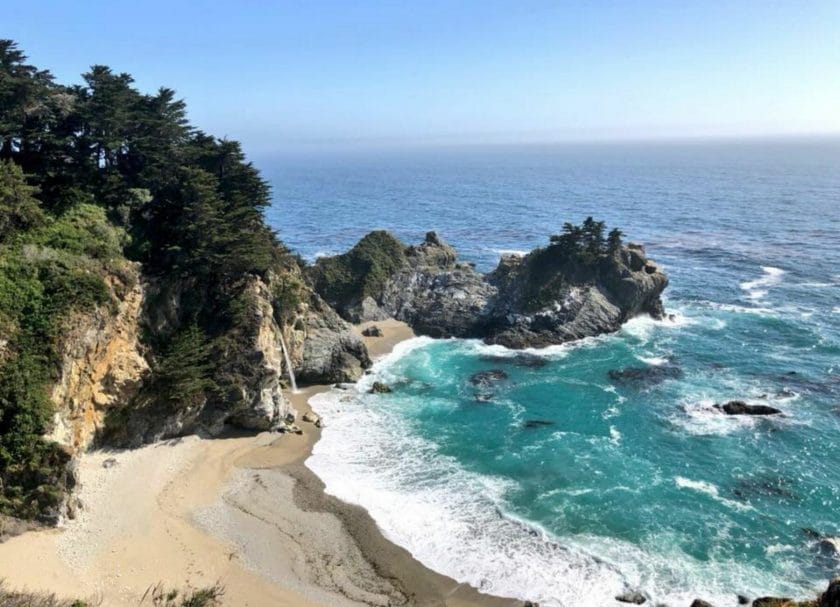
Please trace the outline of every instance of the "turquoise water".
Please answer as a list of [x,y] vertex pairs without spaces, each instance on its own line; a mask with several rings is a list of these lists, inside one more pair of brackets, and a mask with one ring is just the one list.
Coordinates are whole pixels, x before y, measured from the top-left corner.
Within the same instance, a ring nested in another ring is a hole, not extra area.
[[[368,508],[384,532],[429,566],[488,591],[556,605],[606,605],[626,587],[676,605],[698,596],[733,605],[736,593],[810,595],[840,570],[840,560],[818,549],[809,530],[840,536],[840,143],[622,146],[472,150],[375,156],[275,159],[262,167],[274,182],[277,203],[268,216],[286,242],[307,256],[344,249],[369,229],[385,226],[411,242],[433,227],[482,268],[492,267],[501,250],[523,250],[539,244],[554,227],[593,213],[643,242],[672,278],[665,304],[673,320],[634,319],[618,334],[520,355],[499,347],[463,340],[412,340],[378,363],[356,392],[336,392],[318,397],[315,405],[328,424],[309,464],[325,481],[329,492]],[[769,419],[727,417],[711,406],[735,398],[779,407],[785,415]],[[365,395],[365,387],[377,378],[395,387],[389,395]],[[502,370],[501,379],[477,386],[469,380],[476,372]],[[639,381],[610,378],[610,372],[631,368],[647,376]]]

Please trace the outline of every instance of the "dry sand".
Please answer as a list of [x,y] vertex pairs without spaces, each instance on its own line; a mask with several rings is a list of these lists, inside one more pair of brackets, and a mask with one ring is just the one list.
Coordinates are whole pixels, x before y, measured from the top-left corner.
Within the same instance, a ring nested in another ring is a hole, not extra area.
[[[30,532],[0,544],[0,576],[13,588],[55,592],[61,596],[99,599],[104,606],[136,606],[149,586],[161,582],[169,586],[199,588],[220,581],[226,589],[225,606],[311,606],[408,605],[463,607],[483,605],[502,607],[521,606],[521,602],[490,597],[425,568],[401,548],[385,539],[367,512],[324,494],[322,482],[303,465],[320,433],[314,425],[300,421],[303,435],[264,434],[210,439],[192,437],[155,444],[137,450],[113,452],[97,451],[83,456],[80,469],[82,511],[59,529]],[[374,359],[389,352],[395,344],[414,335],[406,325],[391,320],[373,323],[384,331],[382,338],[364,338]],[[326,387],[316,385],[290,396],[301,415],[309,410],[308,399]],[[102,464],[110,458],[116,462],[108,468]]]

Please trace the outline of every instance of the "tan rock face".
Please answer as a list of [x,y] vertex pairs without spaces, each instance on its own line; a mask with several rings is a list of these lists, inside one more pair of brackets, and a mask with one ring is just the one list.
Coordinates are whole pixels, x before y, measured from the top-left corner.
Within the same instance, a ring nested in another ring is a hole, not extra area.
[[111,406],[124,402],[135,394],[148,367],[139,338],[139,322],[144,294],[137,266],[133,266],[125,273],[131,286],[115,276],[108,279],[115,309],[101,307],[77,314],[69,320],[59,345],[61,357],[60,376],[53,388],[51,398],[55,408],[53,429],[48,437],[77,452],[88,447],[103,424],[106,413]]

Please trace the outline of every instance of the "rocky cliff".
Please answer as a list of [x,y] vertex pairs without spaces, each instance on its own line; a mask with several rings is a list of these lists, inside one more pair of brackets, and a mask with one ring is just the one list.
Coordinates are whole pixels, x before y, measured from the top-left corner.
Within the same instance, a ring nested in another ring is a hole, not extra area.
[[[541,347],[614,331],[632,316],[647,314],[659,319],[664,313],[661,295],[669,280],[639,245],[618,246],[613,251],[590,255],[571,255],[554,246],[537,249],[522,257],[504,256],[496,269],[488,274],[479,273],[469,264],[459,261],[456,251],[431,232],[420,246],[406,247],[392,236],[375,235],[376,245],[386,250],[378,256],[373,253],[370,234],[344,256],[319,261],[307,271],[314,286],[344,317],[354,321],[375,320],[390,316],[409,323],[417,332],[436,337],[475,337],[514,348]],[[351,276],[347,281],[370,286],[365,292],[330,289],[329,276]],[[399,260],[397,267],[389,267],[377,259]],[[360,248],[365,252],[364,258],[357,253]]]
[[[85,449],[98,438],[102,443],[131,446],[189,433],[219,434],[227,425],[257,431],[276,428],[297,414],[283,392],[289,378],[281,343],[287,344],[294,373],[304,382],[353,381],[371,364],[365,346],[349,325],[304,284],[296,268],[262,278],[255,276],[247,277],[241,296],[246,308],[235,331],[230,333],[224,350],[230,357],[224,391],[188,404],[161,402],[155,390],[155,355],[146,342],[175,329],[185,321],[181,316],[184,298],[191,288],[189,283],[142,278],[138,264],[129,264],[123,275],[107,277],[112,303],[73,315],[60,338],[58,379],[50,392],[54,407],[53,424],[48,438],[66,447],[72,454]],[[283,301],[278,299],[278,284],[295,284],[294,298]]]

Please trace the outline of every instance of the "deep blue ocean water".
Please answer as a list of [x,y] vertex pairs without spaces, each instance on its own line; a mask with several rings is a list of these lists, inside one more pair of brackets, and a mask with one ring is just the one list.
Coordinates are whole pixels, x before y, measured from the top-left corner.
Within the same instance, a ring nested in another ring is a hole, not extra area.
[[[514,352],[468,340],[413,339],[379,362],[355,392],[319,395],[314,403],[328,424],[308,465],[325,480],[328,491],[368,509],[386,534],[432,568],[487,591],[555,605],[609,605],[623,588],[645,591],[654,600],[680,605],[698,596],[722,605],[736,604],[736,593],[810,596],[840,569],[840,560],[816,546],[812,533],[840,535],[840,141],[478,148],[275,157],[257,162],[274,187],[275,203],[266,215],[283,240],[306,257],[343,251],[371,229],[387,228],[411,244],[433,229],[482,269],[492,269],[502,251],[523,251],[542,244],[566,221],[580,222],[589,214],[622,228],[630,240],[641,242],[671,277],[665,300],[671,321],[633,320],[618,334],[534,352],[546,364],[526,367]],[[711,406],[734,398],[776,406],[785,414],[771,419],[728,417]],[[657,383],[614,381],[608,371],[631,367],[680,369]],[[501,368],[509,377],[493,385],[491,402],[477,403],[471,374]],[[395,387],[390,395],[366,395],[365,385],[380,378]],[[537,419],[551,424],[526,429],[525,421]]]

